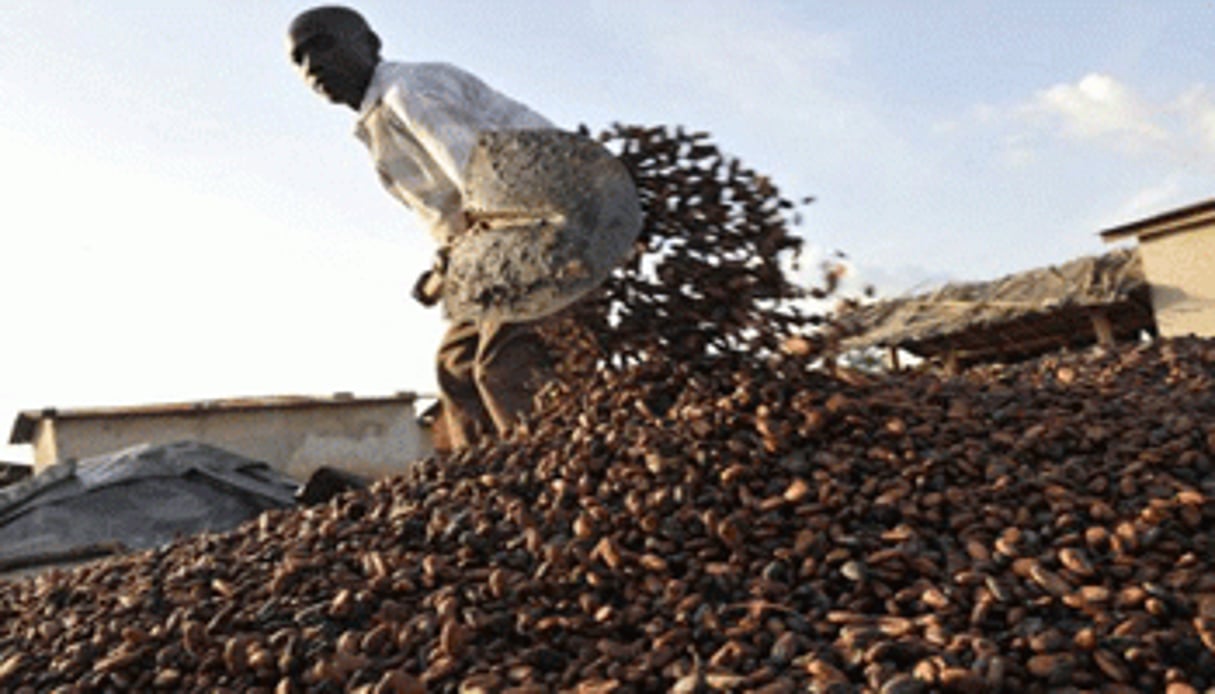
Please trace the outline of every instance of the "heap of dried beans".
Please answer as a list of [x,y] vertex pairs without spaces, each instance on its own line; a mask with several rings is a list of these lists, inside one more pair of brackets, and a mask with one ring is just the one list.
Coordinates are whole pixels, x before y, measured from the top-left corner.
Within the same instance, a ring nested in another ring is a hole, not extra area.
[[[851,386],[808,368],[805,353],[782,353],[778,345],[806,320],[779,302],[798,296],[775,257],[797,246],[785,226],[766,223],[787,212],[761,178],[731,168],[692,136],[625,128],[618,134],[648,202],[647,247],[670,247],[650,273],[626,268],[588,311],[582,378],[563,380],[543,394],[537,416],[510,436],[422,462],[402,476],[310,508],[268,513],[231,533],[185,539],[165,548],[0,585],[0,687],[13,691],[515,692],[796,691],[1163,691],[1179,694],[1215,688],[1215,343],[1182,339],[972,371],[957,379],[905,372]],[[726,203],[705,170],[742,177],[741,208]],[[712,231],[686,236],[698,214]],[[607,304],[615,301],[618,326],[609,330]]]

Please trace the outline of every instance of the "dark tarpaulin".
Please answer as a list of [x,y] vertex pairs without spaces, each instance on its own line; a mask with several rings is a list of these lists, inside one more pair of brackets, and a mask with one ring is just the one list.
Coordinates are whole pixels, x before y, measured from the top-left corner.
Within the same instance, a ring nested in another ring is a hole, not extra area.
[[0,571],[124,550],[145,549],[169,542],[178,536],[230,529],[268,509],[293,505],[296,483],[262,463],[219,448],[193,442],[182,442],[165,445],[143,445],[102,456],[56,465],[28,480],[0,490]]

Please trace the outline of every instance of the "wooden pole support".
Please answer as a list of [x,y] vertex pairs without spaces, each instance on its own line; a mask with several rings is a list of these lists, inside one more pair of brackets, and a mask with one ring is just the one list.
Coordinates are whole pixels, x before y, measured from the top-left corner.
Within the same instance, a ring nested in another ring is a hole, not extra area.
[[1094,311],[1091,315],[1091,319],[1096,339],[1098,344],[1104,347],[1112,347],[1115,341],[1113,329],[1112,325],[1107,315],[1102,311]]
[[950,348],[946,354],[944,360],[944,368],[946,375],[955,376],[961,374],[961,369],[960,360],[956,349]]

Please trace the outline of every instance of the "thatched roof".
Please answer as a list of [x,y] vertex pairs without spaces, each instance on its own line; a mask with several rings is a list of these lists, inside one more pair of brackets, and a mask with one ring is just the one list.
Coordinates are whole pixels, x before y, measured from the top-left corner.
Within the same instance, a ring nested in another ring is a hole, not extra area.
[[1120,249],[1104,255],[1082,258],[1059,265],[1022,272],[987,282],[953,283],[924,294],[876,302],[845,311],[840,318],[852,336],[843,342],[844,348],[899,347],[924,357],[952,351],[965,361],[1026,357],[1066,346],[1080,346],[1096,342],[1092,319],[1099,312],[1109,321],[1114,336],[1123,339],[1154,328],[1149,287],[1136,249]]

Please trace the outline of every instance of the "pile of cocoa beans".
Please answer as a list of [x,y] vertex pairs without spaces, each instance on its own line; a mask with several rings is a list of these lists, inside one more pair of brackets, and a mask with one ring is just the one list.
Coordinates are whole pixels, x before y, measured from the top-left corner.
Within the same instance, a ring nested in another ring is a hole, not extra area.
[[315,506],[269,512],[229,533],[185,538],[162,548],[0,584],[0,689],[5,691],[416,692],[886,692],[1208,691],[1215,683],[1215,342],[1187,338],[1045,357],[1016,365],[975,368],[955,378],[921,371],[840,379],[817,367],[829,339],[806,330],[820,319],[799,312],[798,299],[831,293],[831,274],[820,289],[800,289],[785,275],[800,241],[790,230],[796,216],[768,180],[725,158],[699,134],[622,126],[602,138],[631,167],[648,216],[638,255],[552,337],[569,361],[560,378],[538,395],[536,415],[504,437],[416,463],[402,475]]
[[510,436],[417,465],[409,473],[316,507],[270,512],[230,533],[181,540],[168,547],[0,585],[0,687],[10,691],[116,690],[325,692],[974,691],[1204,691],[1215,684],[1215,343],[1191,339],[1045,358],[1022,365],[974,370],[955,378],[905,372],[849,385],[812,370],[795,354],[757,360],[731,353],[692,362],[651,360],[620,370],[603,370],[579,390],[547,392],[539,416]]

